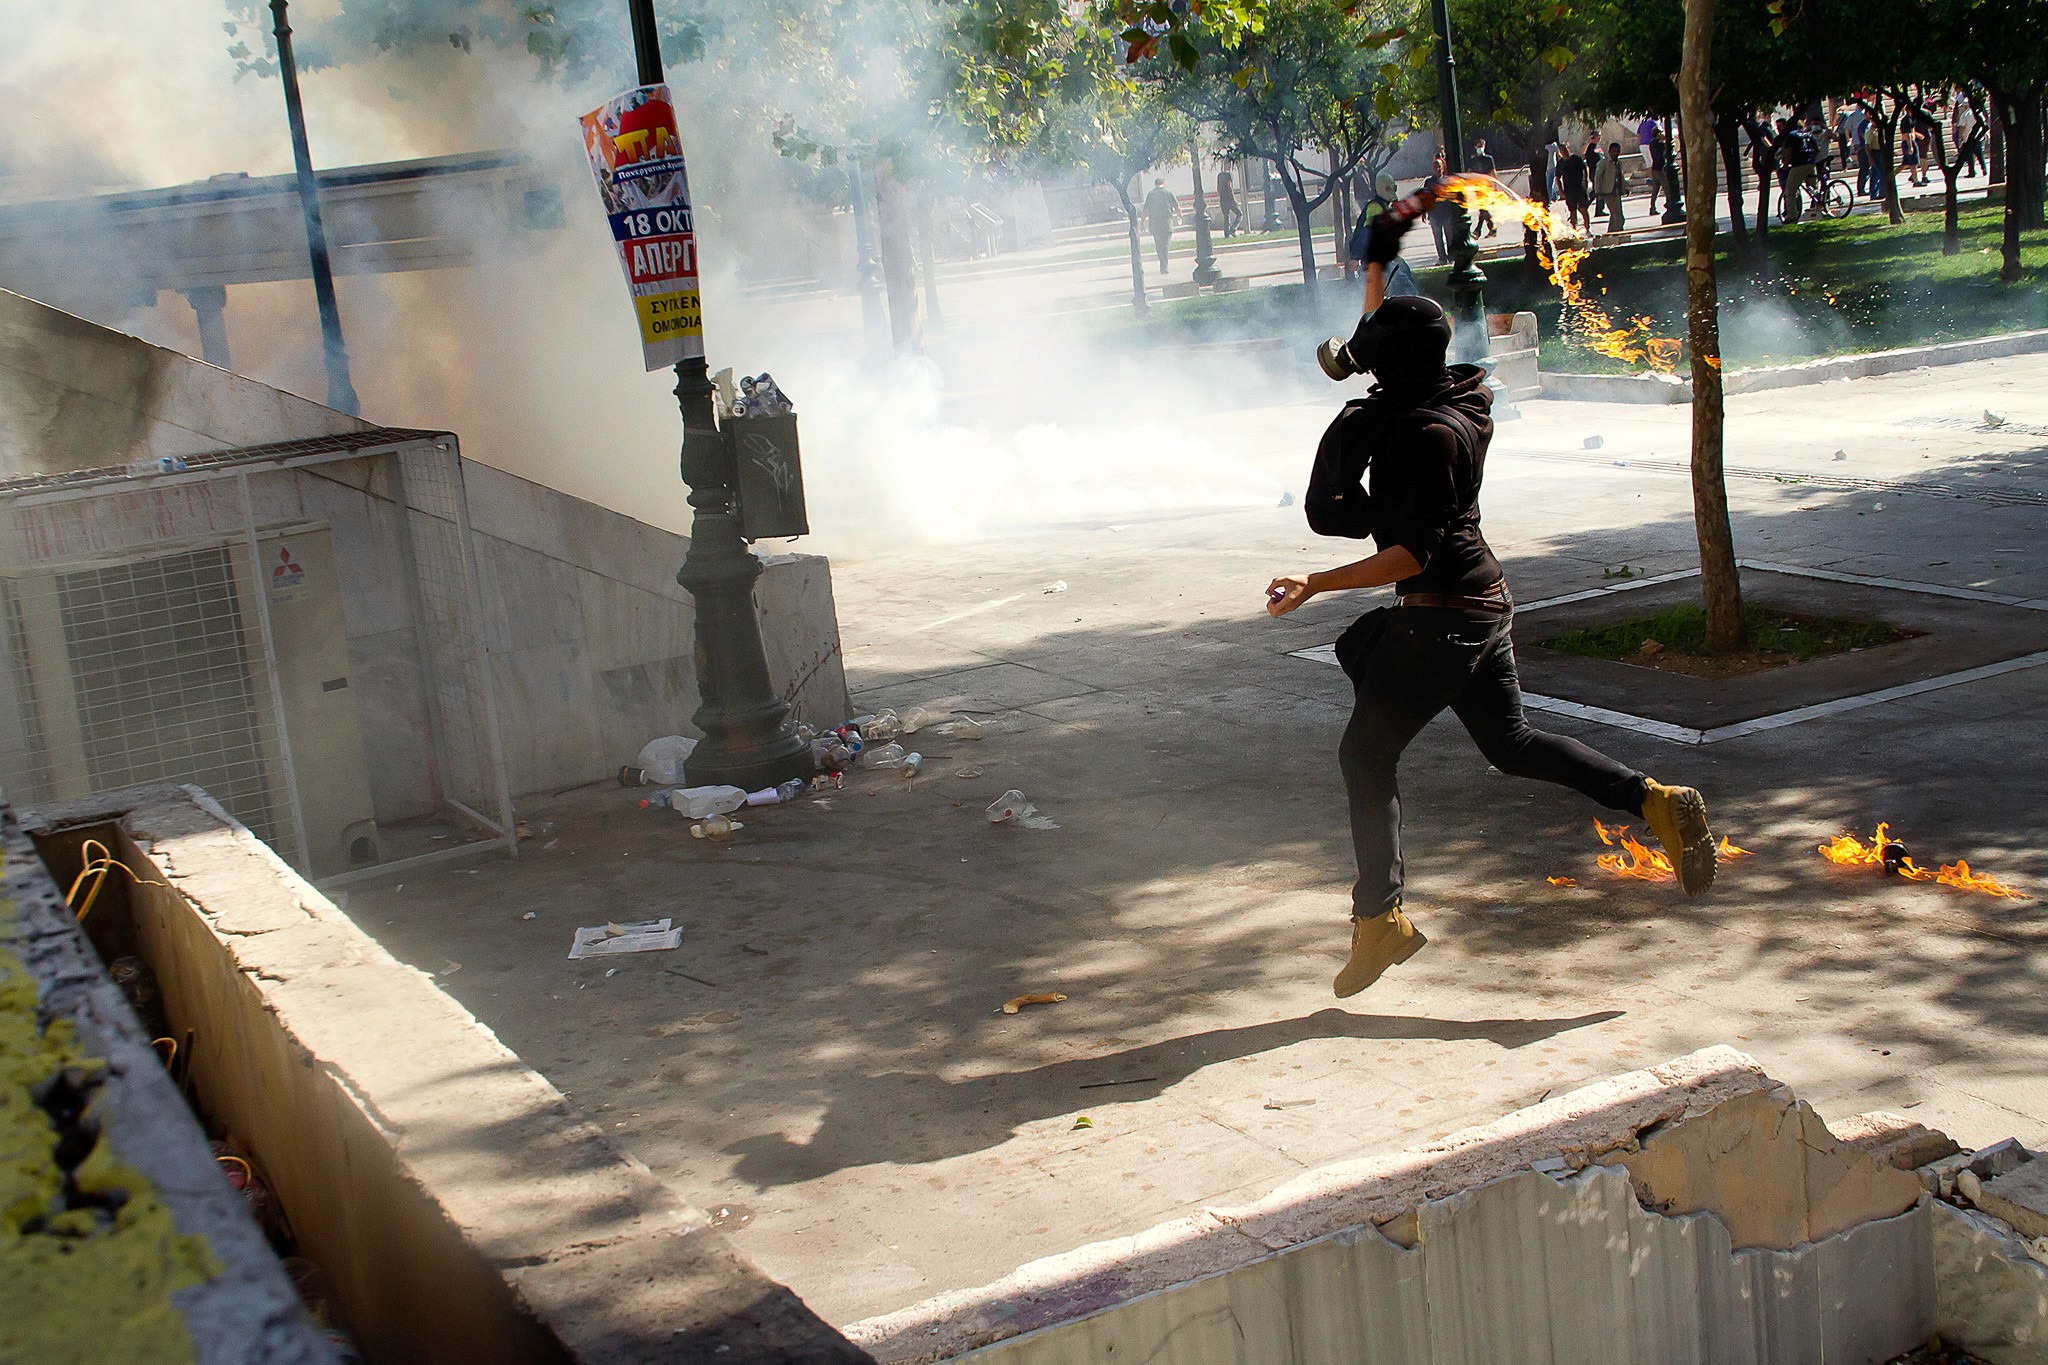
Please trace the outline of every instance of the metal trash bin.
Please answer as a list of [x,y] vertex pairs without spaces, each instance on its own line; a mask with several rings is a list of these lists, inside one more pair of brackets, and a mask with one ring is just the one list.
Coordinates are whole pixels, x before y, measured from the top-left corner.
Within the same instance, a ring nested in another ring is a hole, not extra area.
[[795,414],[728,417],[723,429],[732,446],[738,474],[739,511],[742,535],[748,541],[794,537],[809,534]]

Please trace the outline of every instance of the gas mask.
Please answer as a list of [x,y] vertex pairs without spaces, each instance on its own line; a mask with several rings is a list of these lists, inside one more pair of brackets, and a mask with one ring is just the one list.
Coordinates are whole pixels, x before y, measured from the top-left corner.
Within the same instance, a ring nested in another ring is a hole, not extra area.
[[1385,299],[1378,308],[1363,318],[1349,340],[1333,338],[1318,348],[1317,360],[1328,377],[1338,381],[1369,371],[1384,384],[1425,382],[1443,373],[1452,333],[1450,318],[1435,301],[1417,296],[1396,296]]

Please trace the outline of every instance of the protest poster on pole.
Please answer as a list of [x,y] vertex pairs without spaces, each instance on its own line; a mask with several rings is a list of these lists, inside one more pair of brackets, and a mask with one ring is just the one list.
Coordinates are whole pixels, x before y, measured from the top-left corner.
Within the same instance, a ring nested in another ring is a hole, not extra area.
[[695,233],[685,166],[673,105],[666,85],[650,85],[622,92],[580,119],[585,147],[604,205],[639,322],[645,365],[651,371],[673,366],[685,358],[704,356]]

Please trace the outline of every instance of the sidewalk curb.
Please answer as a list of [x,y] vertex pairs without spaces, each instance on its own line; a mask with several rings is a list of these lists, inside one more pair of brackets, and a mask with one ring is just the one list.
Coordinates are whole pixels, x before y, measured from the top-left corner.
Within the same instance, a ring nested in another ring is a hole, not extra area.
[[[1890,374],[1979,360],[2048,352],[2048,328],[1995,336],[1847,356],[1829,357],[1793,365],[1737,370],[1726,375],[1724,392],[1737,394]],[[1692,383],[1673,375],[1602,375],[1541,372],[1543,398],[1638,404],[1672,404],[1692,401]]]

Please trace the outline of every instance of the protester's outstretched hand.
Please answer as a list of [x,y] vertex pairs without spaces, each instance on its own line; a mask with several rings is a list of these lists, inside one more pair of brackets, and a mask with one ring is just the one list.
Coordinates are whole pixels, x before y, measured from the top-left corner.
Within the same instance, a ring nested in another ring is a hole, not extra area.
[[1306,575],[1291,575],[1273,579],[1267,591],[1268,600],[1266,608],[1271,616],[1279,617],[1295,610],[1315,595]]
[[1369,224],[1364,258],[1367,264],[1390,265],[1400,254],[1402,239],[1413,224],[1414,219],[1397,219],[1387,212],[1381,212]]

